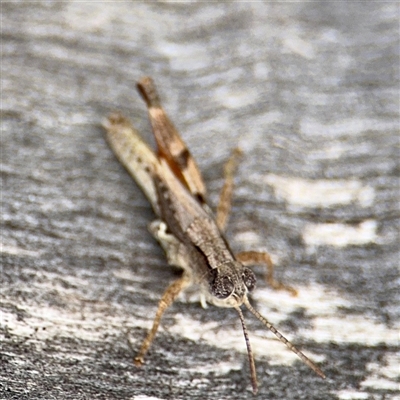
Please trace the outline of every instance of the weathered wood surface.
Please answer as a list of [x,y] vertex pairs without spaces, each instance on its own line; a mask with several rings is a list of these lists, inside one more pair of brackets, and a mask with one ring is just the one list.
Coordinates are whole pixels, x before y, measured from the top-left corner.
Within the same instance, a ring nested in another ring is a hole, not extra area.
[[211,203],[215,203],[222,180],[222,165],[233,147],[240,145],[245,154],[240,166],[228,236],[235,250],[269,250],[278,264],[276,276],[300,290],[297,298],[270,290],[262,282],[262,268],[255,268],[260,281],[252,301],[277,327],[322,366],[329,379],[321,381],[247,314],[260,384],[259,399],[398,399],[399,304],[398,293],[398,130],[399,126],[398,3],[391,2],[194,4],[86,2],[23,3],[2,5],[2,97],[1,344],[0,399],[252,399],[245,346],[235,310],[201,308],[194,295],[183,296],[167,313],[144,368],[135,368],[132,359],[149,326],[164,288],[177,276],[146,229],[153,216],[147,201],[106,145],[100,122],[111,110],[122,110],[152,144],[145,108],[135,91],[134,82],[143,75],[153,75],[169,113],[197,159],[208,184]]

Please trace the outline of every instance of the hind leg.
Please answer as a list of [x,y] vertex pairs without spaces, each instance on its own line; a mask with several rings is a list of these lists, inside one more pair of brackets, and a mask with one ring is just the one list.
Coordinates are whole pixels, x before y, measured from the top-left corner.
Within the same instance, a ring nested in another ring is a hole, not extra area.
[[217,207],[216,218],[217,225],[222,232],[224,232],[228,219],[231,207],[231,203],[234,184],[233,182],[234,176],[235,171],[237,167],[239,157],[242,153],[240,149],[236,148],[227,162],[224,167],[224,175],[225,181],[219,197],[219,202]]

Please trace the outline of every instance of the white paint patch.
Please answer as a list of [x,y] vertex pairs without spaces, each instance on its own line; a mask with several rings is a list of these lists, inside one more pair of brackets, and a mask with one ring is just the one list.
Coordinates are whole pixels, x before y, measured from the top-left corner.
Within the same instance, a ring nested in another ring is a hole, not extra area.
[[269,65],[265,62],[258,62],[253,65],[253,71],[254,77],[258,79],[259,80],[267,80],[271,71]]
[[34,257],[35,258],[39,257],[42,253],[41,251],[23,249],[23,248],[16,246],[9,246],[0,244],[0,254],[4,253],[5,254],[20,256]]
[[329,29],[322,30],[320,36],[320,40],[332,43],[337,43],[343,40],[341,35],[339,31],[335,29],[331,28],[327,28]]
[[338,223],[310,224],[306,225],[302,234],[303,239],[306,245],[315,247],[316,246],[328,245],[338,247],[343,247],[351,245],[362,245],[376,242],[378,238],[377,233],[377,222],[373,220],[366,220],[356,226]]
[[308,154],[307,159],[320,161],[321,160],[336,160],[340,158],[343,154],[345,151],[345,149],[342,143],[334,143],[334,144],[331,142],[326,146],[316,148]]
[[216,88],[213,92],[213,97],[222,105],[227,108],[233,109],[242,108],[248,105],[255,103],[258,99],[258,94],[256,89],[251,87],[247,87],[247,90],[241,89],[240,91],[236,91],[231,88],[225,86],[221,86]]
[[[71,212],[75,210],[77,210],[77,204],[69,199],[64,199],[54,198],[52,199],[42,198],[38,205],[40,209],[43,213],[48,213],[52,211],[53,210],[57,210],[61,213],[62,212]],[[60,121],[60,119],[57,120]]]
[[315,53],[313,47],[310,43],[305,41],[299,37],[294,35],[290,35],[283,39],[282,43],[284,49],[287,52],[295,53],[296,54],[307,59],[311,59],[315,58]]
[[22,307],[29,317],[23,320],[19,319],[14,313],[3,312],[1,316],[1,325],[6,327],[14,335],[25,338],[34,340],[37,345],[41,346],[55,337],[78,338],[83,340],[95,342],[104,340],[105,332],[109,336],[113,335],[120,336],[122,327],[132,326],[132,322],[141,327],[147,326],[145,321],[134,319],[124,319],[122,313],[119,313],[114,305],[107,315],[105,325],[105,308],[109,308],[106,304],[98,303],[92,303],[88,305],[86,310],[84,302],[80,303],[70,304],[75,305],[76,311],[55,309],[50,307],[39,307],[36,305],[31,306],[26,304]]
[[342,308],[351,308],[352,303],[344,299],[340,294],[333,291],[328,291],[322,286],[314,284],[312,287],[297,287],[299,296],[293,297],[286,293],[273,291],[267,289],[255,291],[253,296],[257,301],[259,307],[259,311],[270,319],[272,323],[276,323],[287,317],[287,315],[299,308],[304,308],[312,318],[313,324],[313,328],[308,330],[303,330],[298,333],[307,338],[312,338],[316,341],[321,342],[352,343],[363,343],[366,345],[376,345],[380,343],[384,343],[390,345],[394,345],[398,344],[398,334],[400,326],[396,326],[389,328],[367,317],[354,315],[347,316],[339,311]]
[[388,390],[399,391],[400,389],[400,385],[399,383],[395,381],[391,381],[380,376],[373,376],[369,378],[364,383],[363,381],[362,386],[368,386],[374,389],[379,389]]
[[366,317],[353,315],[349,316],[344,316],[339,314],[335,316],[321,316],[313,319],[313,331],[317,333],[316,340],[323,342],[350,343],[362,343],[366,346],[373,346],[382,343],[390,345],[397,345],[399,340],[399,333],[400,325],[396,328],[390,329],[384,325],[376,322],[372,319]]
[[217,375],[225,375],[233,370],[239,370],[243,368],[243,364],[242,360],[234,360],[227,362],[219,362],[215,363],[212,359],[210,362],[206,364],[205,363],[199,364],[199,363],[191,368],[184,369],[190,373],[200,373],[206,375],[210,373]]
[[398,132],[398,122],[373,119],[359,119],[353,118],[340,121],[330,124],[324,124],[312,118],[303,118],[300,124],[300,133],[307,138],[310,137],[320,137],[321,135],[325,137],[337,138],[343,136],[359,135],[369,131],[379,132],[394,131]]
[[156,47],[160,53],[169,58],[170,66],[172,70],[179,71],[192,71],[206,68],[210,63],[210,57],[204,46],[198,45],[192,42],[178,44],[178,43],[160,40],[156,42]]
[[[278,111],[271,111],[262,115],[262,120],[264,125],[272,124],[274,123],[278,123],[284,120],[285,116],[282,112]],[[264,134],[264,131],[260,131],[261,136],[265,135]],[[248,137],[249,133],[246,133],[246,138]],[[249,139],[244,139],[247,140]]]
[[359,400],[368,399],[370,395],[371,394],[363,392],[352,390],[343,390],[335,393],[338,397],[341,400]]
[[242,232],[235,235],[235,241],[236,241],[243,244],[244,246],[248,246],[249,248],[254,247],[255,247],[259,248],[261,245],[263,240],[261,236],[255,232],[251,231],[244,231],[246,232]]
[[285,318],[290,313],[299,308],[305,308],[308,314],[313,316],[320,315],[330,315],[335,316],[338,308],[351,308],[351,303],[345,299],[341,295],[336,292],[331,290],[327,290],[324,286],[313,284],[313,286],[297,286],[298,296],[293,296],[284,291],[277,291],[267,288],[256,290],[252,293],[252,297],[256,300],[259,305],[259,311],[271,318],[274,322],[278,322]]
[[[134,271],[128,268],[121,268],[112,271],[113,275],[119,279],[121,279],[134,282],[147,282],[147,280],[144,276],[137,273],[134,273]],[[136,286],[132,291],[138,290]]]
[[66,11],[64,15],[66,25],[72,30],[88,32],[94,32],[103,31],[105,26],[109,25],[111,21],[117,17],[118,13],[115,7],[105,4],[87,3],[83,2],[78,4],[74,3],[69,3],[66,7]]
[[325,207],[348,204],[352,202],[357,202],[364,207],[370,206],[373,202],[375,195],[373,188],[363,185],[359,180],[310,180],[298,178],[286,177],[273,174],[268,174],[264,179],[266,183],[273,187],[275,194],[292,205],[310,207]]
[[307,158],[308,160],[313,161],[336,160],[345,155],[348,155],[352,157],[368,157],[375,152],[374,151],[372,143],[367,142],[361,143],[363,142],[358,143],[356,148],[352,143],[345,143],[339,139],[336,141],[331,139],[327,145],[322,145],[314,149],[308,153]]
[[10,332],[15,335],[26,338],[33,337],[44,344],[46,340],[57,336],[64,337],[73,337],[80,338],[84,340],[94,341],[98,341],[104,338],[104,330],[102,333],[102,327],[104,327],[104,322],[99,318],[97,325],[95,319],[87,320],[83,320],[82,314],[63,313],[57,310],[50,308],[40,308],[32,309],[25,306],[24,309],[30,313],[29,323],[18,320],[16,315],[4,312],[2,316],[2,324],[5,324]]
[[[232,350],[245,354],[247,353],[245,342],[239,318],[235,327],[228,326],[224,325],[223,321],[204,323],[178,313],[175,317],[175,324],[167,331],[187,338],[193,341],[203,340],[209,344],[223,349]],[[269,334],[267,330],[258,330],[254,332],[250,332],[250,339],[255,357],[267,357],[272,365],[291,365],[299,358],[293,353],[287,349],[285,345]],[[313,355],[309,355],[315,360],[317,358]]]
[[391,354],[386,356],[381,364],[376,363],[372,363],[368,364],[367,369],[371,374],[365,381],[361,383],[362,387],[378,389],[400,391],[400,384],[398,383],[400,378],[400,353],[396,354]]

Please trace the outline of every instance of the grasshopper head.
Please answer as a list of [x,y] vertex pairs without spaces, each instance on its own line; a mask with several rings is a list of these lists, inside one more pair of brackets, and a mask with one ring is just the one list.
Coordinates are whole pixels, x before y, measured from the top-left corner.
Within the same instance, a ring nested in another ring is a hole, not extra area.
[[244,267],[237,261],[229,261],[216,268],[211,270],[209,282],[209,291],[210,297],[209,301],[214,304],[221,307],[237,307],[241,305],[248,292],[252,291],[254,289],[256,282],[256,278],[251,269]]

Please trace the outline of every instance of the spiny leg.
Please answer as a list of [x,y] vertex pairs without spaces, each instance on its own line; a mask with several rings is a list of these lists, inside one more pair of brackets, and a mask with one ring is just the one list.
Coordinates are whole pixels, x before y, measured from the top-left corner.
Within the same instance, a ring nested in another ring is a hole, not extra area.
[[190,282],[189,278],[184,274],[182,277],[175,281],[167,288],[162,297],[159,303],[156,315],[153,324],[152,328],[143,342],[139,352],[134,361],[135,365],[139,366],[143,364],[145,356],[150,346],[153,341],[157,331],[163,314],[168,307],[172,304],[179,294]]
[[292,294],[293,296],[297,296],[297,291],[293,288],[278,281],[274,279],[273,275],[274,271],[274,266],[271,259],[270,255],[265,252],[245,251],[237,254],[236,259],[242,263],[247,266],[259,264],[265,265],[267,268],[266,281],[273,289],[278,290],[285,290]]
[[227,223],[230,210],[231,206],[231,202],[234,184],[233,180],[235,171],[238,163],[238,159],[242,152],[239,148],[235,148],[231,156],[224,166],[224,177],[225,181],[219,197],[219,202],[217,207],[216,220],[218,226],[222,233],[224,231]]

